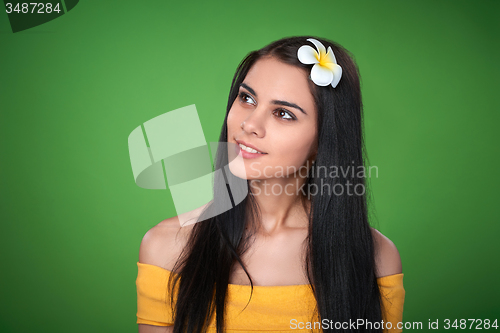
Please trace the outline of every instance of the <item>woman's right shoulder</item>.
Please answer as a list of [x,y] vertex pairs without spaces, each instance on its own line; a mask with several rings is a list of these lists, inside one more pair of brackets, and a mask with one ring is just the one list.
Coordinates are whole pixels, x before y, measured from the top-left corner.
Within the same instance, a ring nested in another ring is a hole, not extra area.
[[176,216],[164,220],[159,223],[146,232],[141,242],[139,252],[139,262],[152,265],[158,266],[171,271],[177,260],[180,256],[187,243],[194,225],[194,223],[197,219],[207,204],[192,211]]
[[162,221],[147,231],[143,237],[140,245],[139,254],[139,262],[152,265],[158,266],[171,271],[175,263],[181,254],[185,246],[186,246],[192,225],[181,226],[178,215]]

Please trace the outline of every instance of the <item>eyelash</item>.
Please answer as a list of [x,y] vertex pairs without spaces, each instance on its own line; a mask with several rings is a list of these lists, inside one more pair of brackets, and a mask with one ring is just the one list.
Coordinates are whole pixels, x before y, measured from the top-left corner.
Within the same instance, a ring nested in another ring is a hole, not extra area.
[[[290,117],[291,118],[286,118],[278,117],[286,121],[293,121],[297,119],[293,113],[285,109],[281,108],[277,109],[273,112],[283,112],[287,113]],[[239,96],[240,101],[244,103],[248,103],[245,100],[247,97],[251,99],[255,104],[255,102],[252,97],[248,94],[244,92],[240,92],[238,96]]]

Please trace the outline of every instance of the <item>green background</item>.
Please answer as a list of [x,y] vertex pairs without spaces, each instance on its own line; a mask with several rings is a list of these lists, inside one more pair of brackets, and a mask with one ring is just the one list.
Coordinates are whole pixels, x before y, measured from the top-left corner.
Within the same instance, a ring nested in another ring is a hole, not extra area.
[[379,178],[372,178],[374,224],[397,245],[402,258],[405,290],[404,321],[420,321],[427,327],[428,320],[464,318],[500,318],[498,185],[499,53],[498,1],[249,1],[241,2],[177,1],[82,1],[70,12],[50,22],[15,34],[11,32],[6,13],[0,13],[0,213],[1,285],[0,332],[137,332],[135,282],[140,241],[147,230],[174,213],[169,191],[141,189],[134,183],[126,140],[133,129],[153,117],[190,104],[196,104],[207,141],[217,141],[234,69],[247,53],[277,39],[294,35],[316,35],[337,41],[353,53],[361,70],[367,145],[371,165],[379,166]]

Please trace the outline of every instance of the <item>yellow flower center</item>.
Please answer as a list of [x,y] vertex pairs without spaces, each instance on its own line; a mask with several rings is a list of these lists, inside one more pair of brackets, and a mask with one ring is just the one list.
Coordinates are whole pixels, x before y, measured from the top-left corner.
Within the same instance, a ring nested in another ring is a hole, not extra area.
[[317,57],[318,62],[319,60],[319,65],[323,67],[325,67],[331,70],[334,68],[334,64],[331,62],[329,60],[325,52],[320,51],[319,53],[319,57]]

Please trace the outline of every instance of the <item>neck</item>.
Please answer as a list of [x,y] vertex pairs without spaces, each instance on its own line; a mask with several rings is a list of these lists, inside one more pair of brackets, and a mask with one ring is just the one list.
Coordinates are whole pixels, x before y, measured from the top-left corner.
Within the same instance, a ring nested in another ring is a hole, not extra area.
[[270,235],[291,228],[308,228],[308,213],[310,206],[310,200],[304,196],[308,189],[304,186],[306,178],[295,175],[284,178],[274,178],[262,180],[250,180],[250,191],[249,195],[253,196],[258,206],[260,214],[260,219],[257,225],[257,231],[264,234]]

